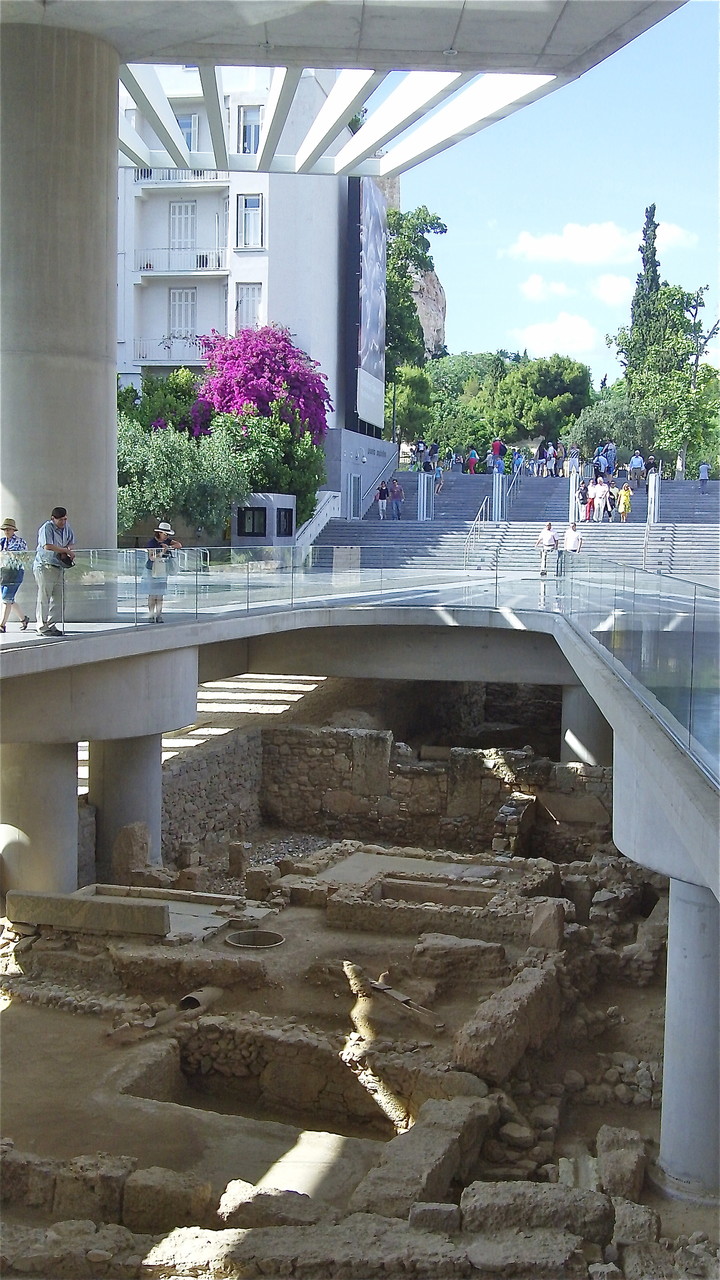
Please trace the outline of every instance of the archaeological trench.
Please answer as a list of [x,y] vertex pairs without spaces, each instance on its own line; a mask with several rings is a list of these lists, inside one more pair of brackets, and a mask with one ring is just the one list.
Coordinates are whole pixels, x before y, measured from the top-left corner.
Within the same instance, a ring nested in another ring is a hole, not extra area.
[[621,857],[611,840],[612,770],[559,761],[559,694],[534,687],[328,681],[282,716],[247,716],[234,728],[170,758],[163,769],[163,867],[149,865],[147,830],[139,823],[120,832],[108,866],[95,866],[94,811],[80,798],[81,889],[73,896],[9,893],[0,948],[3,1006],[2,1276],[61,1277],[296,1277],[301,1280],[479,1277],[521,1280],[651,1280],[718,1276],[716,1211],[663,1196],[653,1181],[661,1102],[667,882]]

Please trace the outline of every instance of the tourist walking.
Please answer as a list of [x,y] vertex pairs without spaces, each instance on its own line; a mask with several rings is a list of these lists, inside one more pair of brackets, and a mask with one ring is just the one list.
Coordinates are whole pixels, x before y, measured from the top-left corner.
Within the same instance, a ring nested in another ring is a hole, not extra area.
[[57,637],[63,634],[56,624],[62,620],[64,591],[63,573],[75,563],[75,533],[68,523],[67,511],[62,505],[53,508],[50,519],[39,527],[36,553],[33,565],[33,572],[37,583],[36,630],[39,635]]
[[17,613],[22,631],[26,630],[30,619],[16,602],[16,595],[24,577],[24,566],[22,554],[28,551],[27,542],[17,533],[17,527],[13,519],[7,517],[0,526],[4,534],[0,539],[0,592],[3,604],[2,619],[0,623],[0,633],[6,633],[7,624],[13,610]]
[[182,547],[182,543],[174,537],[175,532],[169,523],[160,521],[157,526],[151,539],[146,543],[147,555],[144,581],[148,594],[148,623],[164,623],[162,616],[165,592],[169,574],[174,571],[175,565],[173,551]]
[[567,455],[568,471],[568,475],[575,470],[579,475],[580,469],[580,461],[581,461],[579,448],[575,443],[569,447]]
[[467,455],[467,469],[470,474],[474,475],[477,462],[479,461],[479,456],[474,446],[469,451]]
[[700,485],[700,491],[702,495],[708,492],[708,484],[710,472],[710,467],[707,462],[703,462],[699,465],[698,474]]
[[555,472],[556,476],[561,478],[564,476],[564,472],[566,457],[566,453],[565,446],[559,440],[556,448],[555,467]]
[[534,455],[535,465],[536,476],[541,477],[545,475],[546,459],[546,449],[544,443],[541,443],[536,450]]
[[558,543],[557,537],[552,528],[552,523],[548,521],[544,528],[541,531],[536,542],[536,547],[540,547],[540,576],[546,576],[547,572],[547,557],[550,552],[557,549]]
[[562,547],[558,547],[557,555],[556,576],[563,576],[565,571],[564,556],[566,552],[576,554],[580,551],[583,541],[582,535],[577,529],[576,522],[573,521],[567,528],[563,537],[563,543]]
[[639,486],[640,481],[644,472],[645,463],[641,453],[636,449],[629,462],[628,473],[629,480],[636,490]]
[[435,485],[434,490],[435,496],[439,494],[443,488],[444,478],[443,468],[439,462],[436,462],[434,473],[434,483]]
[[590,520],[592,513],[592,499],[590,498],[588,482],[583,478],[579,483],[577,493],[577,499],[578,513],[580,520],[586,522]]
[[608,464],[604,449],[602,445],[598,445],[593,456],[592,462],[594,473],[594,478],[596,482],[605,473]]
[[401,510],[405,495],[403,490],[396,478],[394,476],[389,487],[389,495],[391,507],[391,520],[401,520]]
[[375,495],[378,506],[379,519],[382,520],[386,519],[387,504],[389,497],[389,490],[386,482],[382,480]]
[[658,474],[659,469],[654,455],[650,453],[645,465],[645,485],[646,493],[649,493],[649,480],[651,474]]
[[555,469],[556,451],[553,442],[549,441],[546,447],[546,471],[548,477],[555,477]]
[[592,487],[594,504],[593,511],[593,522],[602,522],[607,509],[608,487],[601,476]]
[[620,492],[618,503],[618,507],[621,523],[626,523],[632,508],[632,493],[629,483],[625,483]]
[[615,472],[617,460],[617,447],[614,441],[610,439],[605,448],[605,453],[607,460],[607,471],[609,476],[612,477]]

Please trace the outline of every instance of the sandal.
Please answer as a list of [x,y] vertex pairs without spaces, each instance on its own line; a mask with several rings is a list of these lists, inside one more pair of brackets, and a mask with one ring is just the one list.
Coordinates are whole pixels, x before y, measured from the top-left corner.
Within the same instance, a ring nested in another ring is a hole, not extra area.
[[20,625],[22,630],[25,631],[27,628],[30,620],[29,616],[25,615],[21,621]]

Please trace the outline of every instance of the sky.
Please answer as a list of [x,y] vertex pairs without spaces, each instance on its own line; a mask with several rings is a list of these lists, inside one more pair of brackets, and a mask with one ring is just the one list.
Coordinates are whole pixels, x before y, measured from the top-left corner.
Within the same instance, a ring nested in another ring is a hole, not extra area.
[[[716,0],[693,0],[579,79],[401,176],[401,204],[405,211],[424,204],[449,227],[445,236],[431,236],[431,252],[447,298],[446,345],[451,353],[527,349],[531,358],[560,352],[589,364],[597,388],[604,374],[611,384],[622,372],[604,337],[629,321],[631,299],[640,265],[638,249],[647,206],[655,202],[661,278],[690,291],[709,284],[704,316],[708,330],[718,316],[718,9]],[[714,345],[710,359],[720,366],[720,345]]]

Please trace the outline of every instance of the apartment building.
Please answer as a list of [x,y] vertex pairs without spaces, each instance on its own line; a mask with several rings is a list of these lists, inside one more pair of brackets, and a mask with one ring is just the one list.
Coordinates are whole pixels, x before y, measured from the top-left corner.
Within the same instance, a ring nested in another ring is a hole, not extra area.
[[[123,384],[137,383],[144,372],[163,374],[180,365],[201,366],[197,337],[213,330],[232,335],[241,328],[276,323],[289,327],[299,345],[319,361],[338,399],[338,316],[342,250],[347,218],[347,179],[287,174],[121,166],[119,172],[118,312],[118,370]],[[223,71],[228,88],[224,103],[229,149],[248,156],[256,154],[272,72],[268,69],[234,68]],[[191,152],[212,150],[198,72],[194,67],[162,67],[157,70]],[[335,74],[307,71],[300,82],[286,130],[288,152],[306,131]],[[138,109],[127,97],[122,105],[129,122],[152,147],[159,144]]]

